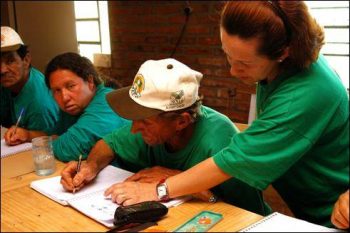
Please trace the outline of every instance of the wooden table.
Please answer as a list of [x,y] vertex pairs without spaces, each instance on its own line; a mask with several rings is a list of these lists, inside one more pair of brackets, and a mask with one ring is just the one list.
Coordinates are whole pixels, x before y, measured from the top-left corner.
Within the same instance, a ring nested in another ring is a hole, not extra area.
[[[49,231],[62,232],[103,232],[109,229],[68,206],[63,206],[35,191],[29,187],[30,182],[34,180],[60,175],[60,171],[64,167],[64,163],[57,161],[57,168],[55,173],[49,176],[37,176],[34,172],[16,177],[12,178],[1,177],[1,232],[8,232]],[[168,214],[157,224],[168,231],[172,231],[202,210],[208,210],[223,214],[223,219],[209,231],[237,231],[261,219],[263,217],[253,213],[222,202],[211,204],[196,200],[192,200],[179,206],[170,208]]]

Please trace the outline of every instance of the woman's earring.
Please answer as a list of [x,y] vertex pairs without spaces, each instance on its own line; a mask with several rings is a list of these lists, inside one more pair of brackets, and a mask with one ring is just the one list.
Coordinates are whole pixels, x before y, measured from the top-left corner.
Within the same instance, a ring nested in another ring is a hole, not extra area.
[[278,62],[280,63],[284,60],[281,59],[279,59]]

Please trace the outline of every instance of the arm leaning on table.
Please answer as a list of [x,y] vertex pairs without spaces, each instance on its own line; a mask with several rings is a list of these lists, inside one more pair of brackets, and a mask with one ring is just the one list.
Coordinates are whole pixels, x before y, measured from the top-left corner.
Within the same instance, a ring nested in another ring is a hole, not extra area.
[[[190,193],[197,193],[215,186],[231,178],[228,174],[224,173],[214,162],[212,158],[208,158],[208,159],[196,165],[190,169],[176,175],[168,178],[166,182],[168,186],[168,189],[170,196],[168,197],[173,198],[189,194]],[[149,183],[142,183],[142,185],[136,182],[124,182],[122,183],[114,184],[114,189],[121,190],[128,190],[128,199],[123,202],[123,205],[129,205],[141,202],[152,200],[158,200],[156,190],[157,182]],[[210,171],[210,176],[203,176],[203,169],[206,169],[206,171]],[[195,184],[187,182],[181,182],[181,180],[190,180],[196,180]],[[199,176],[202,179],[198,179]],[[187,171],[191,171],[190,173]]]

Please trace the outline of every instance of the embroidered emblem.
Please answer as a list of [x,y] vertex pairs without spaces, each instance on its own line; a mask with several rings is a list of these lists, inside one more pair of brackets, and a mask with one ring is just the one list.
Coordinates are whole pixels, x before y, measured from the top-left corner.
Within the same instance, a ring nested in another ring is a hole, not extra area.
[[144,78],[141,74],[137,74],[135,78],[131,88],[130,91],[132,96],[136,98],[140,98],[141,96],[141,92],[144,90],[145,86],[145,82]]
[[181,91],[172,92],[170,96],[170,105],[169,103],[166,107],[166,109],[174,109],[174,108],[178,109],[184,106],[184,102],[185,98],[184,96],[184,92],[183,90],[179,90]]

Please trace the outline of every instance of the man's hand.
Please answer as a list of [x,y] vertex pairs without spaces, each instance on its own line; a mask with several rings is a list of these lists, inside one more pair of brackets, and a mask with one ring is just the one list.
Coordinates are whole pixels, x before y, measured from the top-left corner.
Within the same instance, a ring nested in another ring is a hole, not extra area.
[[6,132],[4,136],[5,142],[9,145],[17,145],[26,142],[30,140],[29,131],[23,128],[17,127],[16,131],[15,128],[15,126],[11,126]]
[[339,198],[335,204],[334,207],[331,217],[331,220],[334,225],[338,228],[343,229],[348,229],[349,227],[349,190],[347,190],[347,191],[339,196]]
[[154,182],[158,183],[160,180],[165,179],[171,176],[181,173],[183,171],[179,170],[171,169],[159,166],[153,166],[155,167],[144,169],[127,178],[125,181],[129,182],[130,181],[136,181],[146,183],[150,183]]
[[62,171],[61,174],[61,183],[66,190],[71,192],[80,190],[84,185],[88,183],[95,178],[98,172],[97,170],[97,166],[96,166],[91,163],[86,163],[84,162],[81,164],[80,171],[76,174],[78,162],[74,161],[70,161]]
[[121,183],[118,183],[111,186],[106,190],[104,194],[106,197],[111,196],[112,201],[117,203],[117,204],[126,206],[146,201],[150,201],[157,200],[156,187],[157,183],[150,183],[130,182],[125,182]]

